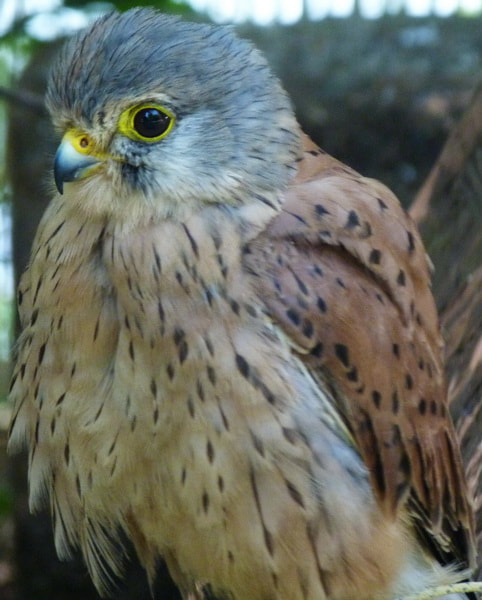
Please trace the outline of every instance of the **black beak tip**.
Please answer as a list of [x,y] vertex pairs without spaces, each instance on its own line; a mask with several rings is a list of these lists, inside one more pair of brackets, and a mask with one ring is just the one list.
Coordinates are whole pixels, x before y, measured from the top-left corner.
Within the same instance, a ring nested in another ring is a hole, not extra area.
[[62,179],[55,177],[55,184],[57,189],[61,196],[62,194],[63,196],[63,183]]
[[63,196],[63,189],[65,178],[65,170],[63,167],[60,152],[60,147],[57,151],[54,161],[54,166],[53,171],[55,184],[58,191]]

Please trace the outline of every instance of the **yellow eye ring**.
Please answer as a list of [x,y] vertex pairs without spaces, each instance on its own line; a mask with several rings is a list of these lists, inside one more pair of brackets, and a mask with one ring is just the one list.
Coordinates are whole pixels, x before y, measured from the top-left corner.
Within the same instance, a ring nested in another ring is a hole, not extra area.
[[124,111],[121,115],[119,121],[119,132],[133,140],[145,142],[156,142],[162,139],[170,133],[175,121],[174,115],[164,107],[153,103],[146,103],[133,106]]

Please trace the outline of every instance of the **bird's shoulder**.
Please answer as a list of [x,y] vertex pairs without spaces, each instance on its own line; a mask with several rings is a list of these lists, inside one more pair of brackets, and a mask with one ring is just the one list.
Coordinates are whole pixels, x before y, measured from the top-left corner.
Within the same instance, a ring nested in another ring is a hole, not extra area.
[[319,149],[306,137],[297,175],[285,195],[283,210],[251,244],[245,255],[246,267],[255,274],[254,284],[272,319],[292,341],[293,347],[314,375],[331,383],[335,403],[353,434],[360,452],[371,473],[373,486],[385,511],[392,514],[402,510],[410,511],[423,538],[436,540],[433,552],[446,563],[454,558],[464,563],[472,552],[472,525],[463,472],[454,430],[449,416],[443,375],[442,346],[437,314],[430,287],[430,265],[416,227],[392,193],[379,182],[365,178]]

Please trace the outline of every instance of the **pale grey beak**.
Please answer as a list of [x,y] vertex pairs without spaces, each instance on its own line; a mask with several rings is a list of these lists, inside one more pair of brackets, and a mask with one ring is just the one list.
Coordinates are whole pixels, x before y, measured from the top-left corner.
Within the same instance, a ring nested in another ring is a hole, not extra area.
[[68,139],[64,139],[59,146],[56,153],[54,163],[54,178],[56,186],[60,194],[63,194],[63,183],[70,182],[85,177],[94,166],[100,163],[100,159],[92,155],[79,153]]

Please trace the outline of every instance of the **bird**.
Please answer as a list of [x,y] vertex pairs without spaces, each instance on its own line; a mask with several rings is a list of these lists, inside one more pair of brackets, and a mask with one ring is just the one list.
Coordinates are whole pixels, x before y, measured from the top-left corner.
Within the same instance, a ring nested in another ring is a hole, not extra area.
[[289,97],[259,51],[227,27],[185,21],[146,7],[103,16],[67,42],[52,69],[45,102],[61,139],[55,158],[53,196],[37,232],[28,266],[19,284],[18,301],[22,330],[16,346],[10,397],[13,404],[9,450],[28,447],[30,510],[50,506],[57,554],[64,559],[79,547],[95,586],[106,595],[123,570],[122,539],[129,538],[151,582],[162,559],[183,596],[239,600],[388,600],[467,578],[475,563],[473,514],[456,437],[448,411],[438,319],[430,287],[430,263],[414,223],[385,185],[363,176],[324,152],[301,131]]

